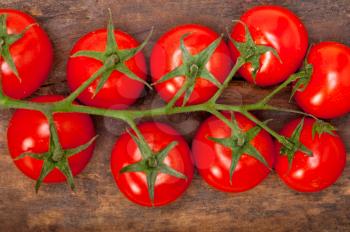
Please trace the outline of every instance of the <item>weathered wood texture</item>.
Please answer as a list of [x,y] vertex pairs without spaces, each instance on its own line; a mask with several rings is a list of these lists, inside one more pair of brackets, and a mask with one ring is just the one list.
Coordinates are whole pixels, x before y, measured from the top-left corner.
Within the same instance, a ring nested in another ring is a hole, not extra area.
[[[95,118],[97,130],[100,135],[94,157],[84,172],[76,178],[77,192],[73,194],[65,184],[43,186],[39,194],[35,194],[33,187],[34,183],[18,171],[9,157],[6,145],[6,127],[11,114],[7,111],[1,111],[0,122],[0,231],[130,231],[350,231],[350,169],[349,165],[340,179],[334,186],[320,193],[312,194],[302,194],[291,191],[281,182],[275,174],[270,175],[265,182],[249,192],[234,195],[221,193],[212,189],[196,174],[193,182],[183,197],[170,206],[154,209],[142,208],[127,201],[118,190],[111,175],[109,161],[112,146],[119,133],[125,128],[123,123],[99,117]],[[145,52],[149,56],[152,45],[159,36],[171,27],[184,23],[200,23],[211,27],[221,33],[232,19],[237,19],[249,7],[260,4],[279,4],[287,7],[301,17],[308,29],[311,41],[334,40],[350,45],[350,4],[349,0],[290,1],[212,0],[179,1],[143,0],[122,1],[102,0],[63,0],[59,1],[51,0],[42,1],[38,0],[1,0],[0,7],[20,9],[34,16],[47,31],[53,42],[55,50],[55,64],[49,79],[35,95],[50,93],[68,94],[65,78],[65,67],[69,52],[74,42],[84,34],[94,29],[104,27],[106,23],[107,8],[111,8],[114,15],[115,25],[142,40],[151,26],[156,26],[152,41]],[[222,100],[228,103],[254,102],[269,90],[255,88],[241,81],[235,81],[225,93]],[[186,136],[189,141],[199,123],[206,115],[198,114],[159,118],[170,123]],[[350,151],[350,116],[332,121],[338,126],[342,137]],[[277,118],[273,127],[278,130],[292,116],[287,114],[273,113],[259,113],[262,118]],[[162,101],[152,93],[138,101],[137,107],[147,108],[162,104]],[[284,91],[273,103],[282,106],[297,107],[288,103],[288,92]]]

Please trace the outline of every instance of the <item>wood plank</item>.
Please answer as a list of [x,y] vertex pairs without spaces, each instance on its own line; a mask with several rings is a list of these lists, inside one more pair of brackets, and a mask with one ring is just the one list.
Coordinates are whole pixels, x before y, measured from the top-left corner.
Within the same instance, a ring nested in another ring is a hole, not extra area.
[[[99,136],[93,159],[84,172],[76,178],[77,192],[72,194],[66,185],[44,185],[39,194],[35,194],[33,187],[34,183],[19,172],[13,164],[6,147],[6,126],[12,112],[1,110],[0,120],[0,231],[170,231],[350,231],[350,168],[347,166],[343,175],[335,185],[321,193],[311,194],[302,194],[291,191],[281,182],[275,174],[270,175],[262,184],[249,192],[238,194],[225,194],[212,189],[196,174],[193,182],[182,198],[169,206],[155,209],[143,208],[133,204],[124,198],[117,188],[110,172],[109,163],[111,149],[116,139],[125,126],[124,123],[100,117],[94,117]],[[254,5],[265,4],[280,4],[289,8],[301,17],[308,29],[311,41],[335,40],[350,45],[350,29],[349,25],[350,11],[349,0],[330,1],[326,0],[313,1],[277,0],[244,1],[232,0],[196,0],[192,1],[132,0],[128,1],[94,0],[79,1],[77,0],[47,1],[1,0],[0,7],[20,9],[34,16],[47,31],[54,44],[55,52],[55,64],[48,81],[35,95],[50,94],[68,94],[65,78],[65,67],[69,52],[74,42],[87,32],[105,26],[108,6],[112,9],[116,26],[132,34],[139,40],[143,39],[152,26],[156,28],[151,43],[146,49],[146,55],[149,56],[152,46],[159,36],[173,26],[184,23],[198,23],[212,27],[218,32],[223,32],[225,27],[230,25],[231,19],[237,19],[245,10]],[[220,100],[229,104],[252,103],[270,90],[256,88],[240,80],[235,80]],[[201,120],[208,115],[202,113],[191,115],[181,115],[150,119],[168,122],[184,134],[189,143]],[[350,116],[333,120],[350,151]],[[260,118],[277,118],[272,124],[274,129],[280,129],[293,115],[269,112],[258,112]],[[146,108],[159,106],[163,103],[156,95],[147,93],[144,98],[140,99],[135,107]],[[272,101],[277,106],[297,108],[294,103],[288,104],[288,89]]]

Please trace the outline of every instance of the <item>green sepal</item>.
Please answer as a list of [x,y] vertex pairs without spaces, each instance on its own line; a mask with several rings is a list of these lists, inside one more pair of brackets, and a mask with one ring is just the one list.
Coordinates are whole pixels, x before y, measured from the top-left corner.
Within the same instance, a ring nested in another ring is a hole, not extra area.
[[313,71],[313,65],[308,63],[307,60],[305,60],[302,68],[298,73],[294,74],[297,78],[298,78],[293,87],[291,95],[289,100],[291,100],[297,91],[303,92],[305,90],[309,83],[310,82]]
[[234,20],[234,22],[240,23],[244,26],[245,34],[245,42],[241,42],[235,41],[230,35],[229,38],[230,40],[234,45],[239,52],[240,54],[241,59],[243,59],[246,63],[250,63],[252,68],[252,75],[254,83],[255,83],[257,73],[260,67],[260,60],[261,56],[268,52],[270,52],[278,59],[281,64],[283,62],[282,61],[277,51],[273,47],[264,45],[256,45],[252,37],[248,27],[245,23],[239,20]]
[[230,183],[232,186],[232,178],[237,165],[239,160],[243,154],[253,157],[266,166],[270,171],[271,168],[264,157],[262,155],[250,142],[258,135],[261,130],[261,127],[257,126],[254,127],[245,132],[239,126],[235,118],[234,114],[231,114],[231,121],[230,125],[228,125],[231,129],[231,137],[221,138],[208,137],[208,139],[216,143],[223,145],[223,146],[231,149],[232,155],[230,168],[229,172],[230,176]]
[[104,62],[106,59],[106,57],[104,53],[96,51],[88,50],[81,50],[70,56],[73,58],[80,57],[84,57],[91,58],[97,60],[101,62]]
[[44,160],[49,154],[48,152],[44,153],[37,153],[29,152],[25,152],[21,154],[14,159],[15,161],[25,158],[26,156],[31,157],[38,160]]
[[98,137],[98,135],[95,136],[86,143],[82,145],[75,148],[69,149],[64,150],[64,152],[67,158],[68,158],[85,150],[93,144]]
[[55,167],[55,163],[50,161],[49,158],[50,157],[45,157],[41,171],[38,179],[35,185],[35,190],[37,194],[38,192],[40,187],[44,179]]
[[6,62],[10,69],[19,81],[21,83],[21,79],[19,73],[12,57],[10,53],[10,46],[22,38],[24,35],[32,26],[37,25],[36,23],[28,25],[28,26],[19,33],[17,34],[8,34],[7,31],[7,14],[0,14],[0,41],[1,39],[0,48],[0,57],[2,57],[5,62]]
[[182,179],[187,179],[187,175],[186,177],[183,173],[179,172],[172,168],[164,164],[161,164],[159,168],[159,172],[162,173]]
[[154,204],[154,193],[155,185],[157,178],[158,174],[161,173],[167,174],[179,178],[186,179],[187,177],[182,173],[177,171],[164,163],[164,160],[168,155],[171,150],[175,148],[178,143],[177,141],[173,141],[160,151],[158,152],[153,152],[143,138],[136,137],[132,132],[128,132],[134,142],[135,142],[139,149],[141,154],[141,160],[137,162],[123,167],[119,172],[121,174],[129,172],[141,172],[145,173],[147,182],[147,186],[150,200],[152,205]]
[[186,105],[195,87],[196,81],[199,78],[205,79],[213,84],[218,87],[221,87],[221,84],[215,77],[206,67],[206,65],[217,48],[222,40],[222,35],[211,43],[211,44],[200,52],[195,55],[190,54],[184,43],[184,39],[191,33],[187,33],[182,35],[180,39],[180,48],[182,55],[182,64],[171,71],[167,73],[163,76],[157,81],[151,84],[155,85],[169,80],[175,77],[181,76],[185,76],[185,80],[184,85],[186,86],[186,90],[184,94],[183,99],[182,105]]
[[174,69],[166,74],[157,81],[153,83],[152,84],[152,85],[156,85],[163,82],[167,81],[175,77],[186,75],[186,70],[185,66],[181,65],[182,66],[179,66]]
[[159,163],[163,163],[164,160],[167,156],[170,151],[177,146],[178,142],[177,141],[173,141],[169,144],[157,154],[157,158],[159,162]]
[[155,185],[158,173],[156,170],[151,170],[153,169],[145,171],[146,175],[147,182],[147,186],[149,194],[149,195],[152,205],[154,204],[154,195]]
[[210,73],[207,69],[203,69],[200,73],[200,77],[203,79],[205,79],[212,83],[217,87],[220,87],[221,85],[221,83],[214,77],[212,73]]
[[111,9],[109,8],[108,7],[109,17],[109,18],[107,26],[107,37],[106,48],[105,52],[107,56],[110,55],[111,55],[117,50],[119,50],[116,41],[114,27],[113,22]]
[[0,14],[0,36],[8,35],[7,34],[7,14]]
[[117,51],[118,55],[119,56],[121,60],[128,60],[135,56],[136,55],[142,50],[143,50],[148,43],[153,33],[154,29],[154,27],[152,27],[146,38],[138,47],[129,49],[127,50],[119,50]]
[[335,136],[337,135],[333,132],[337,130],[338,129],[331,124],[322,120],[319,120],[319,119],[315,121],[312,128],[312,136],[313,140],[316,134],[320,137],[323,133],[325,133],[329,134],[333,136]]
[[141,160],[143,161],[139,161],[139,162],[128,165],[122,168],[120,171],[121,175],[122,173],[131,172],[142,172],[147,169],[146,163],[145,160]]
[[65,157],[59,162],[55,165],[64,175],[65,176],[68,183],[72,191],[76,190],[75,189],[74,179],[73,176],[70,166],[69,167],[68,157]]
[[98,81],[97,87],[96,88],[94,92],[93,93],[92,99],[93,98],[97,97],[96,96],[102,88],[112,73],[114,71],[111,69],[104,71],[103,73]]
[[129,78],[142,83],[148,87],[150,89],[152,89],[152,87],[149,83],[142,79],[130,70],[125,64],[126,63],[120,63],[116,65],[115,70],[116,70],[122,73],[128,77]]
[[304,123],[304,119],[303,117],[289,138],[288,137],[284,137],[288,143],[286,144],[282,144],[282,147],[280,151],[281,154],[287,156],[288,161],[289,165],[289,170],[292,166],[292,163],[296,152],[298,151],[302,152],[306,155],[312,157],[313,155],[312,151],[308,149],[305,145],[300,142],[300,137],[303,127]]

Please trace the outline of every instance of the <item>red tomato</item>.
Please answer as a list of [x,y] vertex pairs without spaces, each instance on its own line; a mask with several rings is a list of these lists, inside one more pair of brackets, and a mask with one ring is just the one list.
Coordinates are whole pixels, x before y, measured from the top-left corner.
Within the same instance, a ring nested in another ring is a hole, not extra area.
[[307,58],[308,62],[313,66],[313,72],[310,80],[305,89],[295,93],[295,98],[298,105],[305,111],[321,118],[333,118],[338,117],[350,112],[350,48],[342,44],[334,42],[322,42],[313,46],[312,47]]
[[[163,35],[156,43],[152,51],[150,63],[153,83],[160,80],[163,76],[182,64],[182,53],[180,49],[180,40],[182,36],[187,35],[184,39],[184,44],[192,56],[197,54],[206,48],[219,37],[218,34],[209,28],[200,25],[190,24],[175,27]],[[212,55],[205,67],[218,81],[223,83],[231,69],[232,65],[229,48],[223,40],[221,42]],[[211,98],[217,90],[217,88],[214,84],[207,80],[202,78],[197,78],[196,80],[194,89],[187,103],[189,105],[197,104],[205,102]],[[176,93],[183,85],[185,81],[186,76],[178,76],[156,85],[156,90],[165,101],[168,102],[174,97]],[[183,95],[176,103],[176,105],[181,105],[183,99]]]
[[[282,180],[292,189],[302,192],[317,192],[333,184],[339,177],[343,171],[346,161],[346,151],[343,143],[340,137],[334,132],[335,135],[331,135],[327,133],[320,135],[316,134],[314,138],[312,138],[312,130],[315,119],[306,118],[304,122],[299,141],[310,150],[312,151],[313,156],[311,157],[299,151],[296,152],[290,170],[287,157],[280,154],[281,144],[277,142],[276,145],[277,154],[278,154],[275,166],[276,171]],[[283,127],[280,134],[289,138],[301,120],[300,118],[290,122]]]
[[[222,191],[229,192],[242,192],[253,188],[266,178],[270,171],[266,166],[255,158],[244,153],[240,158],[233,173],[232,180],[232,186],[230,183],[230,176],[229,171],[232,159],[232,151],[231,149],[209,139],[210,137],[215,138],[227,138],[231,136],[231,129],[221,120],[213,116],[204,121],[197,132],[192,144],[192,150],[196,165],[202,178],[210,185]],[[265,131],[261,130],[254,139],[250,141],[251,145],[264,157],[270,167],[272,167],[274,155],[274,146],[273,141],[269,134]],[[238,113],[234,113],[235,117],[239,126],[243,131],[247,131],[255,126],[254,122],[248,119],[244,116]],[[225,114],[225,117],[230,120],[231,118],[230,114]]]
[[[96,79],[87,89],[86,88],[78,98],[84,104],[103,108],[124,109],[135,102],[141,93],[144,87],[144,84],[138,81],[134,80],[116,70],[115,69],[109,77],[107,81],[97,95],[93,98],[94,93],[100,79],[101,78]],[[102,67],[102,63],[96,59],[85,57],[72,57],[68,60],[67,69],[67,78],[69,87],[73,91],[79,87],[84,82],[90,78],[98,69]],[[89,33],[81,38],[74,46],[71,52],[72,55],[79,51],[84,50],[98,51],[101,52],[105,51],[107,39],[107,29],[101,29]],[[144,56],[142,52],[140,52],[124,63],[135,74],[142,79],[146,81],[146,64]],[[119,30],[115,30],[115,37],[119,50],[128,49],[137,47],[139,44],[131,35]]]
[[[308,37],[306,29],[298,17],[293,13],[287,9],[279,6],[258,6],[250,9],[241,16],[240,20],[247,25],[251,34],[255,44],[269,46],[275,49],[283,63],[281,63],[270,51],[260,57],[260,68],[257,72],[255,82],[258,86],[270,86],[281,82],[285,80],[299,68],[307,51],[308,43]],[[237,23],[232,30],[231,37],[238,42],[245,42],[245,31],[242,23]],[[251,64],[247,63],[239,70],[239,74],[248,81],[253,83],[252,68]],[[232,43],[230,44],[233,55],[235,61],[239,55],[239,53]]]
[[[29,30],[25,32],[22,38],[10,45],[10,54],[17,70],[21,81],[18,79],[8,64],[0,54],[0,74],[2,81],[3,90],[6,95],[17,99],[26,97],[30,95],[39,88],[42,83],[46,80],[52,65],[53,59],[53,51],[51,43],[45,31],[37,24],[34,24]],[[32,17],[18,10],[6,9],[0,9],[0,14],[6,14],[7,18],[6,22],[8,34],[19,34],[28,26],[37,22]]]
[[[8,145],[9,151],[13,159],[14,159],[23,153],[28,151],[36,153],[43,153],[48,151],[50,136],[49,125],[46,117],[41,112],[29,110],[17,110],[14,114],[10,121],[7,133]],[[95,136],[95,132],[92,120],[88,115],[77,113],[55,113],[54,118],[55,124],[57,128],[59,139],[63,149],[75,148],[88,142]],[[43,165],[43,161],[26,156],[24,158],[14,161],[16,165],[24,174],[33,179],[38,179],[40,173]],[[72,171],[73,175],[79,174],[85,167],[88,163],[92,155],[94,148],[93,144],[85,150],[68,158],[69,164]],[[43,182],[49,183],[52,182],[64,182],[67,178],[56,168],[46,176]],[[63,96],[43,96],[32,100],[36,102],[55,102],[63,99]]]
[[[170,143],[174,141],[178,143],[168,154],[164,161],[166,165],[185,175],[188,179],[182,179],[162,173],[158,174],[155,184],[154,197],[154,206],[166,205],[180,197],[190,184],[192,179],[194,170],[192,161],[190,155],[190,150],[185,140],[171,127],[163,123],[147,122],[137,126],[153,152],[158,152],[165,148]],[[148,191],[146,176],[143,172],[129,172],[121,174],[120,171],[123,167],[137,162],[141,160],[141,156],[140,151],[136,144],[129,134],[126,132],[118,138],[113,149],[111,160],[111,168],[116,182],[121,192],[130,200],[138,204],[145,206],[152,206]]]

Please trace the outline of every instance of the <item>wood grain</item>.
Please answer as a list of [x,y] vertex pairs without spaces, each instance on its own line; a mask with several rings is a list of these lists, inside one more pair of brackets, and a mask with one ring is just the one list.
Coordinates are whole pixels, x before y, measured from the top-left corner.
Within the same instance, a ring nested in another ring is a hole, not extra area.
[[[270,175],[263,183],[251,191],[240,194],[225,194],[212,189],[196,174],[193,182],[183,197],[169,206],[155,209],[143,208],[133,204],[124,198],[117,188],[110,172],[109,163],[111,148],[119,134],[125,127],[124,123],[100,117],[95,117],[96,128],[100,135],[93,159],[84,172],[76,178],[77,192],[73,194],[65,184],[43,186],[38,195],[33,190],[34,182],[19,172],[13,164],[6,147],[6,127],[12,112],[1,110],[0,120],[0,231],[319,231],[350,231],[350,166],[346,167],[344,174],[334,186],[320,193],[312,194],[302,194],[291,191],[281,182],[275,174]],[[111,8],[114,16],[115,25],[142,40],[151,27],[156,26],[151,44],[145,49],[148,57],[153,44],[160,35],[173,26],[184,23],[198,23],[209,26],[221,33],[232,19],[236,19],[251,6],[262,4],[279,4],[287,7],[299,15],[307,27],[312,41],[334,40],[350,45],[350,5],[348,0],[290,1],[212,0],[178,1],[144,0],[115,1],[109,0],[63,0],[59,1],[51,0],[42,1],[38,0],[1,0],[0,7],[20,9],[34,16],[47,31],[54,44],[55,52],[55,64],[49,79],[35,95],[48,94],[68,94],[65,78],[65,67],[69,52],[74,42],[84,34],[94,29],[104,27],[106,23],[107,8]],[[231,84],[221,100],[227,103],[237,104],[254,102],[269,90],[255,88],[239,79]],[[149,119],[167,121],[185,135],[189,142],[201,120],[207,115],[195,114]],[[333,120],[350,151],[350,116]],[[293,116],[288,114],[266,112],[257,114],[263,118],[276,118],[273,124],[273,129],[278,129]],[[146,108],[162,105],[162,101],[153,93],[146,93],[135,107]],[[288,104],[288,91],[284,91],[272,102],[276,105],[297,108],[294,104]]]

